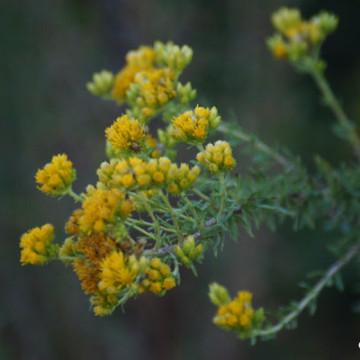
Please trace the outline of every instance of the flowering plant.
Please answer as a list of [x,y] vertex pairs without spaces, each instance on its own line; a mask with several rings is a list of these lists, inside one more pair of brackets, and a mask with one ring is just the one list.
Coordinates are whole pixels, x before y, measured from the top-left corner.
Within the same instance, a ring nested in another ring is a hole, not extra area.
[[[297,157],[273,149],[238,125],[222,119],[216,107],[192,106],[196,93],[190,82],[184,84],[178,79],[194,55],[191,47],[156,41],[152,47],[144,46],[127,54],[125,66],[116,74],[106,70],[96,73],[86,87],[94,95],[128,107],[105,131],[107,159],[97,169],[98,182],[77,195],[72,188],[77,174],[66,154],[58,154],[34,176],[41,192],[54,197],[71,196],[78,205],[65,224],[66,237],[62,244],[54,243],[54,227],[49,224],[34,228],[21,237],[21,263],[42,265],[57,259],[73,268],[85,293],[89,295],[94,313],[101,316],[110,314],[120,305],[146,292],[161,296],[180,283],[180,268],[185,265],[196,274],[196,266],[209,250],[218,253],[227,237],[237,240],[239,227],[243,227],[251,236],[253,227],[266,223],[273,229],[286,218],[293,218],[296,229],[316,225],[339,230],[342,239],[332,247],[338,260],[326,271],[318,273],[319,279],[314,285],[306,284],[308,291],[302,299],[277,313],[268,313],[262,308],[253,309],[251,292],[241,290],[233,300],[224,286],[214,283],[209,286],[209,298],[218,309],[213,321],[219,327],[234,332],[241,338],[271,338],[283,328],[292,326],[304,308],[315,309],[316,300],[322,289],[338,276],[340,269],[359,253],[358,225],[360,172],[352,161],[336,169],[320,157],[316,157],[317,173],[311,174]],[[324,11],[307,21],[303,19],[299,10],[282,8],[271,18],[277,31],[268,41],[268,46],[276,58],[287,60],[296,70],[312,75],[337,120],[336,133],[353,146],[355,157],[360,158],[360,140],[351,122],[335,97],[324,76],[325,62],[320,55],[321,46],[329,34],[337,28],[338,18]],[[245,147],[255,161],[248,175],[233,173],[236,166],[235,151]],[[190,161],[178,164],[177,157],[181,143],[192,154],[192,148],[198,153]],[[161,119],[164,126],[154,130],[154,119]],[[228,140],[218,140],[220,134]]]

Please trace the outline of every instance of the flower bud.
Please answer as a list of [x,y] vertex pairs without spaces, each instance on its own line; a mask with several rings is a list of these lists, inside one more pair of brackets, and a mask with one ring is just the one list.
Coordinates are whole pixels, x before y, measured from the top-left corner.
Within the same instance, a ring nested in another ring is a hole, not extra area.
[[211,301],[214,305],[221,306],[226,304],[230,302],[231,300],[230,296],[227,290],[224,286],[222,286],[217,283],[211,283],[209,287],[209,297]]
[[114,74],[106,70],[102,70],[102,71],[98,73],[94,73],[93,77],[93,81],[86,84],[87,90],[93,94],[93,95],[102,96],[109,94],[113,86],[114,82]]

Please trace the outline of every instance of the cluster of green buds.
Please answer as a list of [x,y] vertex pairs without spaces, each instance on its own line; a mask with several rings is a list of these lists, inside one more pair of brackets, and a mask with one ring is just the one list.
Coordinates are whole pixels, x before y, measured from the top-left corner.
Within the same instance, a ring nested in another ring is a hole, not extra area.
[[323,11],[306,21],[302,18],[300,10],[296,9],[282,8],[272,15],[272,23],[278,32],[268,39],[267,43],[273,54],[276,58],[283,59],[288,59],[291,61],[296,62],[316,52],[328,35],[336,30],[338,23],[338,18],[333,14]]
[[103,70],[97,73],[94,73],[93,77],[93,81],[86,84],[87,90],[93,94],[93,95],[105,97],[109,96],[114,84],[114,75],[111,71]]
[[191,62],[193,54],[193,50],[189,46],[185,45],[181,47],[177,45],[170,41],[165,44],[159,41],[154,43],[154,49],[156,53],[156,60],[158,64],[168,66],[180,72]]
[[196,98],[196,89],[193,89],[191,84],[192,83],[188,82],[184,85],[179,82],[176,89],[177,93],[178,100],[180,104],[187,104]]
[[184,265],[187,266],[191,265],[194,261],[198,261],[200,260],[202,256],[204,251],[204,247],[202,243],[195,245],[195,240],[194,236],[188,236],[184,242],[183,246],[176,245],[174,248],[174,252],[175,254]]

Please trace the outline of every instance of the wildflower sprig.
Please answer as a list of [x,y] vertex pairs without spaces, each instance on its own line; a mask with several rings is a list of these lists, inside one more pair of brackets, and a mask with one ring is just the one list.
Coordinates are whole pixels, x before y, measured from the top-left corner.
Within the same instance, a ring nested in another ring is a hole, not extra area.
[[[226,288],[216,283],[210,286],[209,299],[219,308],[212,322],[220,328],[236,333],[239,337],[252,339],[272,337],[282,329],[291,325],[305,308],[312,308],[321,291],[359,251],[358,235],[360,204],[360,170],[352,164],[343,164],[337,169],[320,157],[316,158],[317,174],[310,174],[299,158],[274,149],[240,127],[222,119],[216,108],[190,104],[197,94],[190,83],[182,84],[179,79],[194,54],[188,46],[156,42],[153,47],[143,46],[127,54],[124,67],[115,74],[105,71],[95,74],[87,87],[92,94],[127,105],[127,109],[105,130],[107,159],[102,162],[96,172],[98,179],[96,184],[88,185],[83,193],[77,195],[71,187],[76,177],[71,162],[65,154],[54,156],[51,162],[37,172],[36,179],[39,190],[51,196],[71,196],[78,205],[65,223],[66,238],[62,244],[54,244],[54,228],[50,224],[31,230],[21,237],[21,264],[43,264],[56,259],[72,267],[90,301],[95,315],[110,315],[117,307],[146,292],[162,296],[179,284],[182,266],[190,267],[196,275],[196,267],[211,250],[216,256],[228,237],[236,240],[241,227],[254,237],[253,228],[266,224],[273,230],[286,219],[293,219],[295,228],[320,226],[325,229],[333,229],[344,236],[341,242],[332,244],[336,261],[308,291],[302,299],[279,313],[275,323],[271,322],[263,309],[253,309],[251,292],[241,290],[232,300]],[[299,10],[282,8],[271,18],[277,32],[267,43],[276,58],[288,60],[297,69],[312,75],[337,119],[343,137],[360,155],[360,142],[355,129],[329,87],[324,75],[324,62],[320,57],[321,45],[337,25],[337,17],[324,11],[308,20],[303,20]],[[177,150],[180,142],[198,148],[198,153],[185,163],[178,157]],[[236,161],[237,150],[245,148],[252,161],[252,167],[244,171],[242,162]],[[153,118],[162,119],[163,126],[154,131],[152,123]],[[217,139],[208,143],[209,135]]]

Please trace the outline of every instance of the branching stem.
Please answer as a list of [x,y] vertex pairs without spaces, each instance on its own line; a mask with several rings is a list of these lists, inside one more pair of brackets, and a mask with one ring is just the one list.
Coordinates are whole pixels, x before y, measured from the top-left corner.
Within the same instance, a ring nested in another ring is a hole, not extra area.
[[222,133],[226,135],[230,135],[235,138],[242,141],[247,143],[251,143],[254,147],[270,156],[277,162],[283,166],[287,168],[295,168],[294,164],[279,153],[270,148],[270,147],[257,138],[251,135],[246,133],[240,129],[235,129],[228,127],[224,124],[220,124],[217,130]]
[[309,73],[311,74],[317,85],[323,95],[325,104],[331,109],[335,116],[339,124],[343,129],[348,140],[353,147],[355,153],[360,161],[360,139],[356,131],[353,123],[349,119],[339,101],[334,94],[323,72],[316,69],[310,69]]
[[179,243],[182,243],[182,237],[179,225],[178,220],[174,211],[166,195],[161,191],[160,190],[160,194],[171,215],[176,231],[178,238]]
[[292,311],[286,316],[277,324],[267,329],[258,331],[259,332],[254,333],[254,336],[270,336],[275,334],[281,330],[298,316],[311,302],[319,296],[319,294],[323,289],[336,274],[357,254],[360,248],[360,241],[351,246],[345,254],[337,261],[332,265],[324,275],[306,295],[296,306],[294,310]]

